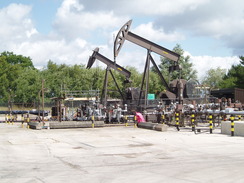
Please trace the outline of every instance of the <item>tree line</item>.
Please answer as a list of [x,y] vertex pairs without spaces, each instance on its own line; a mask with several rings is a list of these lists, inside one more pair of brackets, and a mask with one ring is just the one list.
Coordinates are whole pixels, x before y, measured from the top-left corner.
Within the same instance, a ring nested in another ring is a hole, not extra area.
[[202,82],[205,85],[210,86],[211,89],[215,89],[232,88],[239,88],[244,89],[244,57],[239,55],[240,63],[236,65],[232,65],[230,69],[227,72],[226,69],[222,69],[219,67],[215,69],[212,69],[208,70]]
[[[63,89],[73,91],[94,90],[98,90],[102,91],[103,87],[105,73],[105,69],[100,67],[95,67],[88,70],[85,65],[81,64],[72,65],[62,64],[58,64],[51,60],[48,61],[46,66],[42,69],[35,68],[31,58],[21,55],[17,55],[12,52],[4,52],[0,54],[0,103],[6,103],[10,101],[16,103],[30,103],[34,101],[38,101],[38,95],[42,87],[42,82],[44,79],[45,95],[45,100],[48,101],[53,97],[59,97],[64,95]],[[244,57],[240,57],[241,61],[239,65],[233,65],[230,70],[226,73],[222,70],[219,73],[219,68],[210,70],[208,72],[202,83],[213,86],[212,88],[233,88],[235,87],[244,88],[243,80],[244,68]],[[182,78],[188,80],[192,79],[197,80],[197,73],[194,69],[189,56],[183,57],[184,51],[178,43],[173,50],[177,53],[181,55],[179,62],[181,64],[182,68],[181,72],[176,72],[168,73],[169,66],[172,65],[171,61],[165,58],[161,58],[161,62],[159,65],[160,70],[165,78],[169,80],[181,77]],[[138,87],[141,85],[142,75],[135,67],[127,66],[125,68],[132,73],[130,79],[132,82],[128,84],[124,84],[125,77],[117,72],[113,72],[117,82],[122,91],[129,87]],[[162,84],[158,75],[152,67],[150,72],[149,93],[156,93],[164,90],[165,88]],[[109,79],[108,91],[117,91],[116,86],[110,76]],[[119,92],[113,92],[108,95],[114,98],[119,97]]]

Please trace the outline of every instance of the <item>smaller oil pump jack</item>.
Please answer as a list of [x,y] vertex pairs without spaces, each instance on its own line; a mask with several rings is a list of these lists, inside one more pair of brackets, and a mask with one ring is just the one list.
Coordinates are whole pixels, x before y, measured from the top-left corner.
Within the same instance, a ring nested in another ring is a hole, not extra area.
[[124,83],[129,83],[130,81],[129,79],[131,75],[131,72],[130,72],[121,66],[112,61],[106,57],[99,53],[99,48],[96,48],[93,52],[92,56],[90,56],[87,66],[87,69],[90,69],[94,63],[96,59],[102,62],[107,65],[104,81],[103,88],[101,96],[101,103],[105,106],[107,106],[107,96],[108,88],[107,90],[108,82],[108,74],[109,72],[120,94],[123,101],[123,102],[125,101],[125,97],[123,93],[119,87],[117,82],[111,69],[113,69],[117,71],[126,77],[126,81],[125,79]]

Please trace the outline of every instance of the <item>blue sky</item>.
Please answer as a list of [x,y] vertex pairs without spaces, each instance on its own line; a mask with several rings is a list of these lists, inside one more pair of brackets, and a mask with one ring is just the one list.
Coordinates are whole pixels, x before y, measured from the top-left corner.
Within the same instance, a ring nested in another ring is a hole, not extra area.
[[51,31],[52,27],[52,21],[54,20],[56,12],[59,6],[61,5],[62,1],[62,0],[17,0],[8,0],[6,1],[1,1],[0,3],[0,7],[2,8],[6,7],[10,4],[14,3],[19,4],[23,4],[28,5],[32,7],[32,10],[30,14],[34,24],[38,30],[39,31],[44,34],[48,34]]
[[[116,1],[105,0],[101,1],[97,0],[10,0],[0,2],[0,18],[1,22],[0,39],[0,52],[9,51],[31,57],[34,64],[37,68],[41,68],[47,64],[49,59],[57,63],[64,63],[69,65],[76,64],[86,64],[89,56],[94,48],[99,47],[101,54],[111,59],[113,58],[113,38],[117,33],[121,26],[129,20],[133,19],[130,31],[171,50],[178,42],[185,51],[185,54],[190,55],[194,67],[198,72],[199,79],[202,79],[208,69],[220,67],[224,69],[229,69],[231,65],[239,62],[238,56],[243,55],[244,49],[244,37],[242,36],[244,31],[244,2],[240,0],[191,0],[185,1],[177,0],[173,1],[169,0],[134,0],[128,1],[124,0]],[[137,67],[139,71],[143,71],[146,55],[146,51],[133,44],[126,43],[118,58],[119,64],[123,66],[133,66]],[[160,59],[158,55],[154,55],[156,62],[159,63]]]

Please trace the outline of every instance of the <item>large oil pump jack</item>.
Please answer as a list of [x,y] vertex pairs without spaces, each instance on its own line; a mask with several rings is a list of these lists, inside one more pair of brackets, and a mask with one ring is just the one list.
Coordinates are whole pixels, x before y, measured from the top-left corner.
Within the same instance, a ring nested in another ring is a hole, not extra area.
[[110,73],[117,88],[123,100],[123,102],[125,101],[125,97],[123,93],[119,87],[117,82],[111,69],[113,69],[117,71],[126,77],[126,80],[123,82],[130,82],[129,79],[131,75],[131,73],[127,70],[121,66],[112,61],[106,57],[99,53],[99,48],[96,48],[93,52],[92,56],[90,56],[87,66],[87,69],[90,69],[94,63],[96,59],[102,62],[107,65],[106,71],[105,74],[104,83],[101,98],[101,102],[105,107],[107,104],[107,95],[108,77],[108,73]]
[[159,45],[154,43],[135,34],[129,31],[132,21],[132,19],[122,26],[122,27],[119,31],[114,42],[114,59],[115,61],[123,45],[125,40],[127,40],[146,49],[147,49],[147,55],[146,62],[144,70],[143,77],[141,85],[139,98],[138,102],[138,106],[139,106],[141,102],[142,96],[145,80],[146,78],[145,94],[144,92],[145,102],[145,107],[147,104],[146,102],[147,100],[149,77],[150,61],[153,65],[161,80],[163,84],[166,88],[165,97],[172,100],[178,100],[180,104],[181,102],[182,104],[183,96],[183,92],[184,84],[180,79],[176,82],[174,82],[169,86],[159,69],[153,58],[151,54],[151,52],[153,52],[169,59],[173,61],[173,66],[170,66],[171,70],[180,70],[180,67],[178,62],[180,57],[180,55]]

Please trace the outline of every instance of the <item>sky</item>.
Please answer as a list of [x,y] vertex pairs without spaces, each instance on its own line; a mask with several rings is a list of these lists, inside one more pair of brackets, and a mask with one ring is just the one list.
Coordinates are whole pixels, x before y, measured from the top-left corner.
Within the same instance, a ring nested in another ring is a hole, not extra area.
[[[58,64],[65,64],[69,65],[80,64],[86,65],[89,57],[95,48],[99,46],[99,53],[100,53],[113,61],[113,46],[114,38],[117,34],[120,28],[128,21],[132,19],[131,32],[171,50],[179,43],[186,54],[190,56],[193,66],[197,71],[199,80],[203,79],[209,69],[215,69],[218,67],[228,70],[233,64],[239,64],[239,55],[244,55],[244,0],[238,0],[141,0],[40,0],[7,0],[5,1],[0,1],[0,52],[8,51],[27,56],[31,58],[35,67],[40,69],[47,66],[49,59]],[[115,61],[122,66],[132,66],[137,68],[141,73],[144,69],[147,51],[145,49],[126,41]],[[160,55],[153,54],[156,63],[160,64]],[[97,61],[96,66],[105,66]]]

